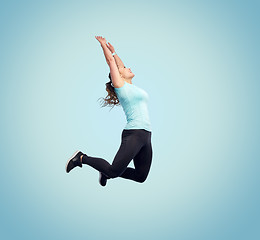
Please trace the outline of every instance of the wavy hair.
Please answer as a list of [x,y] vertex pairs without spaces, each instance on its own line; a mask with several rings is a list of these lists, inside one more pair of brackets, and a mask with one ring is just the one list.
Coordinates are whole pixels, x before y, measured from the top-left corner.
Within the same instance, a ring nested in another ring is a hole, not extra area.
[[105,98],[100,98],[98,99],[103,99],[102,106],[100,107],[104,107],[108,105],[112,106],[110,110],[115,106],[121,105],[120,104],[119,99],[118,99],[113,86],[112,83],[112,79],[110,74],[110,72],[108,76],[110,80],[110,81],[106,83],[105,82],[106,88],[106,90],[108,94],[107,95]]

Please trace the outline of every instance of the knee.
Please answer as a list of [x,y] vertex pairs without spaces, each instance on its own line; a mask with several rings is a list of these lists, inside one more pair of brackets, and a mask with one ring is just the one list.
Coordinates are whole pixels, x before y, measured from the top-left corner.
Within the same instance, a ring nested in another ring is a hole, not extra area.
[[147,177],[147,175],[140,175],[139,177],[138,175],[137,181],[140,183],[144,183],[146,181]]

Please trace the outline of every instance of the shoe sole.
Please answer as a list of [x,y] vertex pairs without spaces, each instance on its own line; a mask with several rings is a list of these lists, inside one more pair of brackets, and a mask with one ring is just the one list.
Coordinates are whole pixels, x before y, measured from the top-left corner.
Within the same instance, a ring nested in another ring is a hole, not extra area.
[[68,174],[67,169],[69,163],[77,154],[78,153],[81,151],[77,150],[67,162],[66,166],[65,167],[66,172],[67,172]]
[[[101,184],[101,180],[102,176],[101,172],[99,172],[99,181],[100,185],[104,187],[105,185],[106,187],[106,183],[104,186]],[[106,176],[106,175],[105,174],[105,176]]]
[[99,182],[102,187],[101,183],[101,179],[102,175],[100,171],[99,174]]

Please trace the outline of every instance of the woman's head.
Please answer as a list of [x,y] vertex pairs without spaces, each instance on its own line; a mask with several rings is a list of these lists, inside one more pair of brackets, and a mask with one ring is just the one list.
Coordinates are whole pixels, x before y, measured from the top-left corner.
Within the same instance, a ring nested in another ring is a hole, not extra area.
[[108,76],[110,80],[110,81],[105,84],[106,86],[106,90],[108,94],[105,99],[104,97],[103,100],[103,105],[100,107],[104,107],[108,105],[112,105],[114,107],[116,105],[120,105],[119,101],[116,94],[113,86],[112,85],[112,79],[110,74],[110,72]]
[[135,75],[131,70],[130,68],[126,68],[124,65],[123,67],[119,67],[118,69],[121,77],[122,78],[125,80],[131,80]]

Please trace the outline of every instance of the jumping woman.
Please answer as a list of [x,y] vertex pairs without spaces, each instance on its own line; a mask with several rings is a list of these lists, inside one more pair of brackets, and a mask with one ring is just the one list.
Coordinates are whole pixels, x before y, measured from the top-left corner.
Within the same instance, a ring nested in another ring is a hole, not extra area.
[[[66,172],[69,173],[74,167],[82,167],[82,163],[88,165],[99,171],[99,183],[103,186],[107,184],[107,179],[119,177],[132,180],[141,183],[145,181],[148,175],[151,165],[153,152],[152,151],[151,137],[152,133],[147,104],[149,97],[145,91],[132,83],[132,79],[135,75],[131,72],[130,68],[126,68],[121,60],[115,52],[114,48],[110,43],[106,44],[106,39],[100,36],[94,36],[100,43],[104,53],[106,61],[110,69],[109,77],[110,81],[106,83],[106,90],[108,94],[105,100],[105,105],[113,105],[113,106],[121,104],[127,119],[127,123],[121,134],[121,144],[111,164],[102,158],[92,157],[80,151],[76,151],[66,164]],[[135,168],[128,167],[129,163],[133,160]]]

